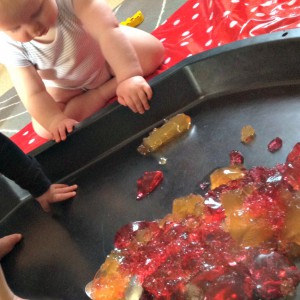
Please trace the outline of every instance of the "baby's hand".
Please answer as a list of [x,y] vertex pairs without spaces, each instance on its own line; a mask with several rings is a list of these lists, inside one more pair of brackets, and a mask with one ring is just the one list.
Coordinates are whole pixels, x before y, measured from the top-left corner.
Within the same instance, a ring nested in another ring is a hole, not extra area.
[[38,201],[45,212],[49,212],[51,211],[50,204],[52,203],[64,201],[75,196],[76,194],[76,190],[78,187],[77,185],[73,185],[71,186],[64,184],[52,184],[46,192],[42,195],[36,198],[37,202]]
[[49,130],[52,135],[52,139],[58,142],[66,140],[67,134],[67,133],[71,133],[73,130],[75,125],[78,124],[78,121],[68,118],[63,115],[62,115],[52,121],[50,126]]
[[118,85],[116,93],[118,98],[119,103],[130,108],[133,112],[143,114],[145,110],[149,110],[150,108],[148,101],[152,98],[152,90],[146,80],[141,76],[134,76],[123,81]]

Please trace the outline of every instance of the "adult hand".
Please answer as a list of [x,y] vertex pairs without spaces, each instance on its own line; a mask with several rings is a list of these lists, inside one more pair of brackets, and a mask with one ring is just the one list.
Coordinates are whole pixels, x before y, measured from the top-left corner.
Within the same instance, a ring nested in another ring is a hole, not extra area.
[[118,100],[121,105],[128,106],[133,112],[143,114],[145,111],[150,109],[149,101],[152,97],[152,90],[146,80],[141,76],[134,76],[123,81],[119,83],[116,92]]
[[[22,235],[20,234],[10,234],[12,235],[5,236],[2,238],[0,238],[0,260],[13,249],[16,244],[22,239]],[[26,300],[24,299],[19,297],[14,294],[9,287],[7,283],[1,266],[0,267],[0,299],[13,300]]]
[[22,239],[22,235],[20,234],[10,234],[12,235],[5,236],[1,238],[0,239],[0,260],[13,249],[16,244]]
[[61,202],[71,198],[75,196],[76,194],[76,189],[79,187],[75,184],[70,186],[65,184],[52,184],[46,192],[42,195],[36,198],[36,199],[40,204],[42,208],[45,212],[50,212],[51,210],[50,204],[52,203]]

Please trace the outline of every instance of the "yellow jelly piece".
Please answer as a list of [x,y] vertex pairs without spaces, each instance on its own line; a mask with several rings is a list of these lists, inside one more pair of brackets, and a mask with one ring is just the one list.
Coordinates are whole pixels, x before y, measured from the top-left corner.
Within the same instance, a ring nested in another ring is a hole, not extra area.
[[144,229],[141,229],[137,231],[135,239],[140,244],[146,244],[150,241],[152,240],[153,236],[153,232],[148,228]]
[[234,191],[229,191],[224,193],[220,195],[220,199],[223,207],[225,211],[226,216],[229,216],[237,210],[240,210],[242,207],[244,199],[244,195],[243,195],[241,190],[232,190]]
[[159,227],[162,228],[164,227],[166,223],[170,222],[174,222],[175,220],[174,215],[172,214],[168,214],[163,218],[158,220]]
[[243,127],[241,131],[241,142],[242,142],[246,144],[250,143],[251,142],[252,142],[255,137],[255,132],[254,128],[251,125],[247,125]]
[[86,289],[91,299],[96,300],[124,300],[126,290],[130,282],[131,275],[120,272],[120,268],[119,268],[122,257],[117,252],[112,251],[100,268],[100,269],[95,276],[93,282],[88,285]]
[[282,233],[282,239],[287,242],[293,242],[300,246],[300,228],[299,224],[300,216],[300,197],[299,193],[296,194],[294,198],[289,201],[288,207],[286,211],[285,221],[285,225],[283,230]]
[[227,191],[228,192],[223,192],[220,196],[220,200],[225,211],[226,216],[228,216],[236,211],[242,209],[242,207],[245,197],[246,197],[251,194],[254,190],[254,189],[253,185],[249,184],[240,189]]
[[174,218],[185,219],[188,215],[200,216],[203,214],[204,204],[204,200],[202,196],[193,194],[184,197],[178,198],[173,201],[173,205],[172,214],[176,217]]
[[254,187],[250,185],[243,188],[243,189],[228,191],[220,195],[220,199],[226,215],[225,226],[226,231],[228,231],[234,240],[243,246],[256,246],[268,240],[273,236],[273,232],[268,223],[264,218],[253,217],[250,212],[243,209],[243,203],[245,198],[253,191]]
[[261,218],[253,218],[250,213],[244,210],[237,210],[228,216],[227,216],[225,221],[227,230],[235,241],[242,246],[257,246],[262,243],[268,240],[273,236],[273,232],[268,223],[265,219]]
[[216,170],[210,175],[211,187],[212,190],[233,180],[242,179],[245,175],[245,170],[241,168],[238,166],[229,166],[231,167],[227,167],[221,168]]
[[149,136],[143,139],[143,143],[137,149],[141,154],[146,155],[147,153],[154,152],[162,146],[168,143],[190,129],[191,123],[191,118],[184,114],[179,114],[168,120],[164,125],[159,128],[155,128],[149,135]]

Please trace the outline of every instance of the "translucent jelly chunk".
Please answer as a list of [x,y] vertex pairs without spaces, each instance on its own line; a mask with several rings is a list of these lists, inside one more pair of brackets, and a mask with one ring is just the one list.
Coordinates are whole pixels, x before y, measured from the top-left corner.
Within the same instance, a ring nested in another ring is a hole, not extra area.
[[199,195],[190,194],[190,195],[184,197],[178,198],[173,201],[173,209],[172,211],[173,215],[177,216],[178,218],[183,219],[191,215],[200,216],[202,215],[204,208],[204,198]]
[[237,211],[242,209],[242,207],[245,195],[244,197],[242,190],[238,189],[239,190],[227,191],[225,192],[220,195],[220,199],[223,207],[225,209],[225,213],[227,217],[230,217],[230,215]]
[[230,165],[243,165],[244,161],[244,158],[240,151],[234,150],[232,150],[230,153]]
[[253,299],[251,281],[249,277],[241,272],[238,273],[237,270],[229,270],[221,275],[212,282],[211,282],[206,286],[205,297],[201,298],[195,298],[198,299],[225,300],[235,300],[242,299],[247,300]]
[[160,232],[158,223],[154,221],[150,222],[142,221],[137,221],[126,225],[119,229],[115,236],[114,246],[119,249],[127,248],[134,244],[146,244],[152,239],[156,237]]
[[244,209],[240,209],[228,215],[226,219],[226,228],[234,240],[239,244],[243,246],[257,246],[264,242],[269,240],[273,236],[273,232],[268,223],[266,219],[260,218],[256,218],[250,213]]
[[126,290],[129,285],[131,276],[120,271],[120,265],[122,258],[116,253],[112,252],[107,258],[102,266],[95,276],[94,280],[86,286],[86,292],[92,300],[123,300],[126,292]]
[[241,131],[241,142],[247,144],[248,144],[254,140],[255,136],[255,132],[254,128],[250,125],[247,125],[243,127]]
[[190,129],[191,123],[191,118],[184,114],[178,114],[170,119],[163,125],[159,128],[155,128],[149,135],[148,137],[144,138],[142,143],[137,149],[141,154],[146,155],[147,153],[154,152],[162,146],[168,143]]
[[222,185],[224,185],[233,180],[242,179],[245,175],[245,171],[244,169],[237,166],[229,166],[231,167],[227,167],[221,168],[216,170],[210,175],[211,187],[212,190]]
[[300,190],[300,143],[297,143],[289,154],[286,161],[286,169],[283,175],[284,180],[291,185],[294,190]]
[[138,188],[137,195],[137,200],[140,200],[145,197],[149,194],[160,184],[163,179],[163,173],[160,171],[155,171],[151,172],[144,172],[144,175],[140,178],[137,181],[137,190]]
[[226,218],[226,229],[234,239],[240,244],[244,246],[256,246],[270,240],[277,235],[281,231],[285,214],[285,205],[283,205],[281,196],[276,187],[271,184],[265,184],[262,190],[260,184],[258,189],[252,184],[248,184],[242,188],[235,190],[230,190],[220,195],[221,202],[225,210]]
[[281,138],[277,137],[271,141],[268,145],[268,147],[267,145],[269,151],[273,153],[274,152],[278,151],[280,148],[281,150],[282,144],[283,143]]
[[300,228],[299,224],[300,216],[300,195],[298,191],[297,194],[289,200],[288,207],[286,211],[284,227],[282,232],[282,236],[281,238],[286,242],[293,242],[299,245],[300,245]]
[[137,276],[133,276],[130,281],[130,283],[126,291],[125,296],[125,300],[139,300],[143,292],[143,289],[139,280]]
[[256,294],[259,299],[280,299],[285,296],[292,295],[294,291],[295,287],[299,281],[299,271],[287,258],[280,254],[275,252],[270,252],[264,254],[262,253],[255,257],[253,263],[250,264],[249,270],[256,287]]

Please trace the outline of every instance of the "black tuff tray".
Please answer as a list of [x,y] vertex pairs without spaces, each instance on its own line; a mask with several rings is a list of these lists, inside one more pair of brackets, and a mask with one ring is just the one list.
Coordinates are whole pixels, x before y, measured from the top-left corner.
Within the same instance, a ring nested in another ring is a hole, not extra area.
[[[169,213],[174,199],[191,193],[200,193],[199,183],[215,168],[228,165],[230,150],[239,150],[244,154],[246,167],[261,165],[270,167],[283,162],[295,143],[300,140],[300,29],[296,29],[261,36],[237,42],[190,57],[150,81],[154,92],[150,110],[143,115],[134,114],[126,108],[113,104],[82,123],[68,138],[66,142],[56,144],[49,142],[31,153],[38,159],[51,179],[79,185],[78,195],[72,200],[55,206],[52,215],[44,213],[33,198],[28,198],[11,211],[0,223],[0,236],[17,232],[24,234],[24,240],[8,255],[1,262],[11,288],[21,296],[33,299],[63,299],[78,300],[88,299],[84,292],[85,286],[93,277],[107,255],[113,248],[114,235],[120,227],[132,221],[158,219]],[[154,154],[142,156],[135,150],[152,128],[162,125],[163,120],[183,111],[192,117],[192,127],[189,132]],[[162,170],[165,176],[161,185],[143,201],[136,201],[136,182],[144,171]],[[249,124],[254,127],[257,135],[254,142],[246,146],[240,142],[240,132],[242,127]],[[283,138],[283,148],[272,155],[266,145],[277,136]],[[158,162],[161,157],[167,158],[167,164],[161,166]]]

